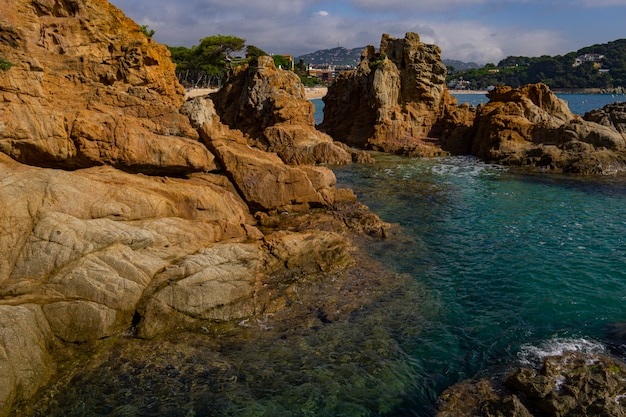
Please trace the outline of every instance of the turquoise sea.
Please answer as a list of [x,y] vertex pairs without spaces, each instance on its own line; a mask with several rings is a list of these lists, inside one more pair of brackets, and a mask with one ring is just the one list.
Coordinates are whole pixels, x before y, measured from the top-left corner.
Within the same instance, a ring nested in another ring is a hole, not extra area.
[[[335,169],[339,185],[354,189],[360,200],[387,221],[400,224],[408,237],[403,247],[373,248],[374,256],[413,278],[422,292],[422,305],[415,305],[424,321],[421,333],[403,341],[402,345],[411,359],[418,382],[403,404],[388,415],[432,416],[437,396],[448,386],[467,378],[498,375],[521,363],[536,363],[543,356],[569,350],[604,351],[624,355],[626,341],[616,337],[616,331],[626,320],[626,177],[583,178],[554,175],[521,174],[500,166],[486,164],[472,157],[450,157],[430,159],[407,158],[380,154],[375,165],[351,165]],[[626,101],[626,97],[606,95],[561,95],[575,113],[581,114],[614,101]],[[482,95],[458,95],[459,100],[475,104],[486,97]]]
[[336,169],[339,184],[353,188],[361,201],[387,221],[401,224],[408,237],[401,247],[373,247],[373,255],[420,284],[423,304],[414,306],[423,320],[421,332],[401,343],[415,364],[416,388],[406,397],[406,403],[389,415],[432,415],[436,398],[447,386],[468,378],[497,375],[522,362],[535,362],[545,355],[573,349],[595,351],[612,350],[620,354],[626,341],[614,340],[612,331],[619,322],[626,322],[626,178],[583,179],[558,176],[524,175],[468,157],[413,159],[379,154],[376,165],[352,165]]
[[[269,331],[244,344],[231,344],[226,335],[175,335],[163,341],[144,341],[131,338],[108,342],[106,350],[75,370],[59,388],[45,395],[32,412],[15,415],[78,416],[164,416],[371,417],[434,416],[438,395],[449,386],[468,378],[498,376],[521,364],[536,364],[544,356],[572,349],[626,355],[626,324],[626,258],[626,177],[583,178],[557,175],[524,174],[469,157],[423,159],[377,154],[377,164],[363,165],[355,164],[334,168],[339,186],[352,188],[363,202],[386,221],[400,225],[393,238],[381,241],[373,240],[366,246],[371,255],[396,271],[399,285],[373,304],[355,311],[347,318],[273,337]],[[603,105],[611,96],[566,96],[573,110],[579,114]],[[254,323],[262,328],[267,324],[258,317]],[[324,103],[315,100],[318,110]]]

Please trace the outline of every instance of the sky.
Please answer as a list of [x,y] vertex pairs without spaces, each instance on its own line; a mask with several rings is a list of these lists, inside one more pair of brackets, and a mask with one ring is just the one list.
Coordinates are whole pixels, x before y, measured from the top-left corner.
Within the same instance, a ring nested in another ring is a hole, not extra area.
[[442,48],[442,58],[480,63],[496,63],[508,56],[521,56],[562,55],[590,45],[626,38],[626,0],[182,0],[109,0],[136,22],[155,30],[154,41],[172,46],[194,46],[202,37],[217,35],[230,35],[244,38],[247,45],[253,45],[271,54],[288,54],[296,57],[319,50],[339,47],[354,48],[372,45],[379,47],[382,34],[386,33],[401,39],[406,32],[417,32],[424,43],[435,44]]

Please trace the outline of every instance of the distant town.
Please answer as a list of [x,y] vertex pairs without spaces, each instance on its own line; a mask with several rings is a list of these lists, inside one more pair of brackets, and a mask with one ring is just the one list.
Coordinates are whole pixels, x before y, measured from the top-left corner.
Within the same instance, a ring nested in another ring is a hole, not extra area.
[[[581,89],[592,88],[609,91],[623,91],[626,87],[626,39],[621,39],[609,43],[590,46],[561,56],[551,56],[531,57],[513,56],[505,58],[496,65],[491,63],[482,66],[476,63],[467,63],[457,60],[443,59],[448,69],[448,88],[459,90],[488,90],[497,85],[509,85],[513,87],[540,82],[544,83],[555,89]],[[339,73],[353,69],[358,65],[363,48],[350,49],[338,47],[330,49],[321,50],[295,58],[295,60],[306,64],[308,74],[326,84],[331,83]]]

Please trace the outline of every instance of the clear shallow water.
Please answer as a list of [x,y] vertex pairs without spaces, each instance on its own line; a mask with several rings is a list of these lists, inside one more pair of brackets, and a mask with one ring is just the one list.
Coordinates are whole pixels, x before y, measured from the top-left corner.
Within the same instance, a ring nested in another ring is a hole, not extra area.
[[402,345],[428,378],[420,379],[417,390],[408,395],[407,406],[416,415],[429,415],[437,395],[449,385],[469,377],[497,374],[520,362],[534,362],[540,356],[568,349],[587,350],[619,349],[620,341],[612,340],[610,330],[615,323],[626,321],[626,180],[617,178],[594,180],[566,177],[521,175],[466,157],[414,159],[380,155],[376,165],[353,165],[335,169],[339,185],[353,188],[361,200],[385,220],[401,224],[409,237],[405,247],[388,251],[374,246],[373,255],[414,278],[427,293],[426,299],[435,300],[427,308],[432,312],[421,333]]
[[[415,159],[377,154],[377,165],[346,165],[335,169],[339,185],[353,188],[361,200],[384,219],[403,226],[390,240],[370,240],[367,248],[371,256],[398,272],[394,288],[340,320],[323,322],[291,330],[267,331],[272,321],[254,320],[262,331],[241,344],[241,338],[198,334],[174,335],[164,340],[144,341],[131,338],[106,341],[102,351],[75,370],[58,390],[42,395],[43,403],[20,415],[73,416],[164,416],[371,417],[434,416],[437,396],[448,387],[467,378],[497,376],[521,364],[537,364],[541,357],[566,350],[603,351],[624,355],[626,341],[614,338],[613,325],[626,320],[626,179],[613,177],[594,180],[552,175],[523,175],[467,157]],[[371,265],[359,265],[375,273],[380,271]],[[279,323],[289,330],[290,323]]]

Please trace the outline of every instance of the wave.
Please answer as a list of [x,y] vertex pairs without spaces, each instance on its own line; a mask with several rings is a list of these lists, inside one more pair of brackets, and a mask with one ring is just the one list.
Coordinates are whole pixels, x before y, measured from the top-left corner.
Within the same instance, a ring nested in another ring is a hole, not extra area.
[[545,341],[537,345],[529,344],[522,345],[518,354],[518,358],[521,364],[527,366],[538,367],[542,364],[544,359],[548,357],[562,355],[568,352],[579,352],[593,354],[605,354],[607,350],[606,346],[595,340],[587,338],[571,338],[557,337]]

